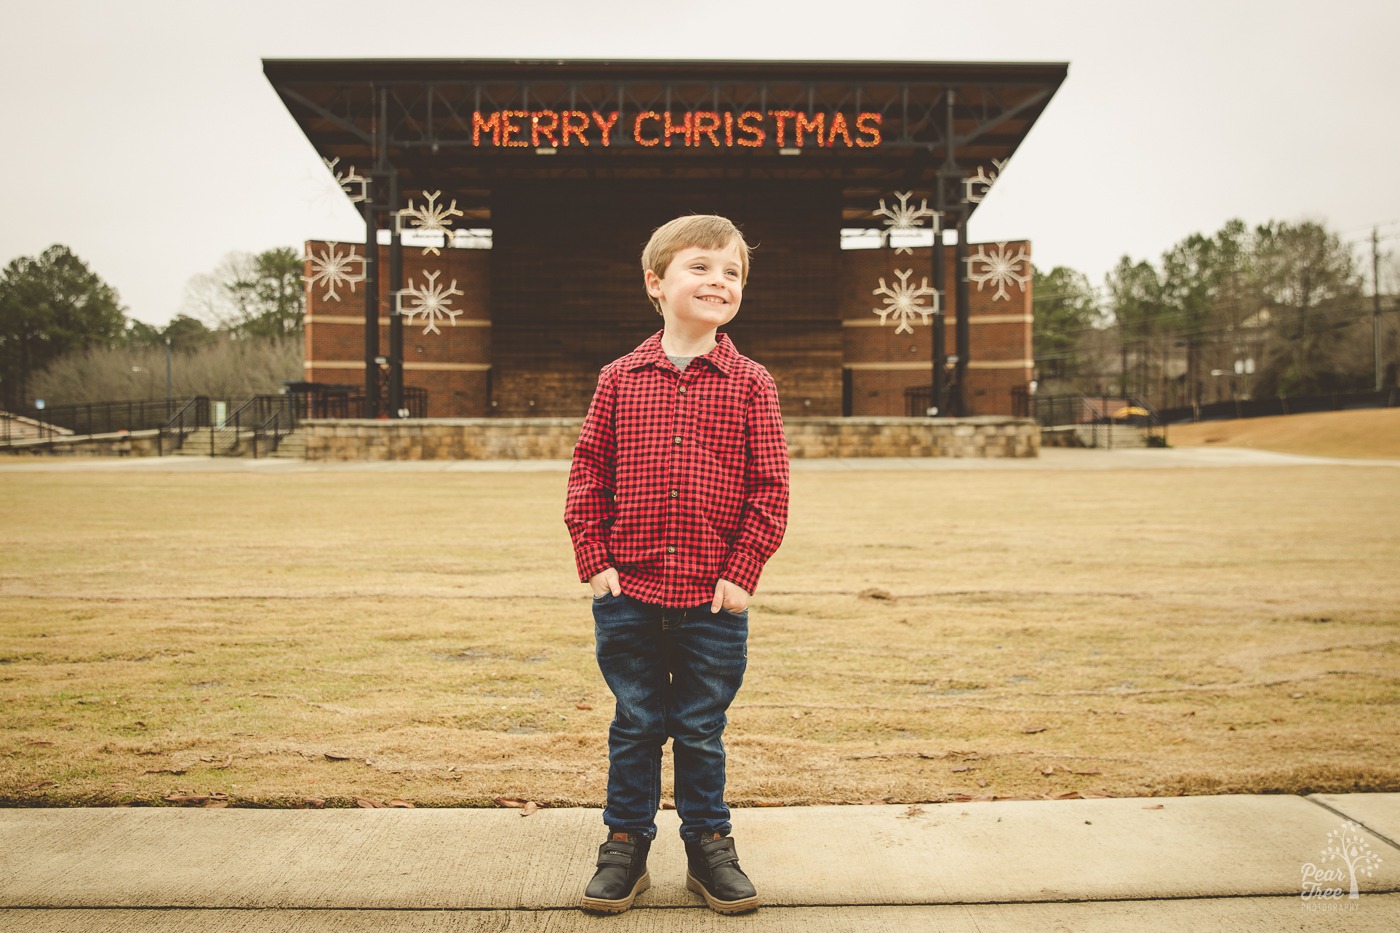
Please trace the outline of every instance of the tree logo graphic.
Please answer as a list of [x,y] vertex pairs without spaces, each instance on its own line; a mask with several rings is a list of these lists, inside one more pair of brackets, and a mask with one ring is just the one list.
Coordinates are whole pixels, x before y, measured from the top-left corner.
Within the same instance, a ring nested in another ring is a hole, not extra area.
[[[1328,844],[1321,852],[1320,864],[1308,863],[1302,867],[1302,898],[1306,901],[1316,898],[1327,899],[1346,897],[1351,900],[1359,899],[1358,876],[1370,877],[1382,861],[1355,822],[1346,819],[1340,827],[1327,833]],[[1343,884],[1349,885],[1344,893]]]

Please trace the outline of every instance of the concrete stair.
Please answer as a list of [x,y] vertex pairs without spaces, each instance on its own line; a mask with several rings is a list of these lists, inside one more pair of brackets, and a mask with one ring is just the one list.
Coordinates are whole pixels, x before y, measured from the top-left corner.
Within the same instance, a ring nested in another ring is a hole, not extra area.
[[[295,431],[283,437],[276,449],[270,456],[277,458],[290,459],[304,459],[306,455],[306,436]],[[260,449],[260,456],[263,455]]]
[[173,452],[177,455],[190,456],[235,456],[233,449],[237,441],[237,432],[232,428],[200,428],[187,435],[182,446]]
[[1129,425],[1114,424],[1110,425],[1075,425],[1075,433],[1082,447],[1097,447],[1102,449],[1143,448],[1149,446],[1144,429]]
[[[232,428],[201,428],[187,436],[183,445],[174,454],[188,456],[253,457],[253,439],[251,434],[245,430],[241,435]],[[266,452],[266,441],[260,442],[258,454],[261,458],[268,456],[293,459],[305,458],[306,438],[294,432],[283,437],[273,453]]]

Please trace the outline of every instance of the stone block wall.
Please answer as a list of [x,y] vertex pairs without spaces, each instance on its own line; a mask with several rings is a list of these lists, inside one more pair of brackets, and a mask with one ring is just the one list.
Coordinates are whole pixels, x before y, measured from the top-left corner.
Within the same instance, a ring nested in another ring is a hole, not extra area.
[[136,431],[89,435],[68,435],[49,439],[20,441],[0,449],[4,453],[12,456],[43,455],[94,457],[149,457],[161,455],[159,431],[153,429]]
[[[307,460],[471,460],[570,459],[581,421],[570,418],[511,419],[507,418],[391,421],[325,420],[304,423],[297,433],[305,437]],[[784,424],[792,458],[866,457],[948,457],[1025,458],[1039,455],[1040,429],[1033,420],[986,416],[961,420],[905,418],[791,418]]]
[[1040,444],[1039,426],[1032,420],[997,416],[980,416],[960,420],[892,417],[852,417],[839,419],[795,418],[784,422],[791,457],[796,458],[863,457],[932,457],[1029,458],[1038,456]]

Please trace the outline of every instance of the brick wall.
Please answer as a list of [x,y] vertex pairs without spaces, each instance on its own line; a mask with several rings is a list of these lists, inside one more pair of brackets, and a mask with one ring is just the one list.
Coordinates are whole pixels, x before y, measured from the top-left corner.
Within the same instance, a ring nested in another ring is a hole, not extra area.
[[673,217],[689,213],[721,213],[738,223],[754,251],[751,275],[737,319],[725,328],[741,352],[761,362],[774,374],[786,413],[840,415],[840,330],[834,291],[836,234],[829,219],[838,213],[837,192],[823,184],[737,180],[722,183],[596,182],[586,186],[569,181],[498,186],[493,192],[494,413],[505,416],[581,416],[586,410],[600,367],[630,350],[663,325],[643,291],[640,254],[652,230]]
[[[722,212],[737,221],[756,250],[740,316],[726,328],[741,351],[764,364],[775,377],[786,417],[906,416],[905,390],[931,385],[932,329],[920,321],[906,334],[872,312],[884,302],[872,292],[881,278],[893,287],[898,270],[911,269],[910,284],[932,279],[930,248],[898,256],[892,249],[841,251],[829,219],[837,209],[833,193],[821,184],[792,182],[661,183],[503,185],[493,192],[494,242],[492,250],[444,250],[439,258],[405,247],[405,283],[423,286],[426,272],[440,270],[438,282],[465,292],[452,298],[456,324],[439,322],[440,333],[425,333],[425,321],[405,325],[405,383],[429,392],[428,417],[582,417],[596,383],[597,371],[662,326],[642,289],[639,254],[652,228],[685,212]],[[966,401],[972,415],[1011,415],[1014,391],[1023,391],[1031,378],[1031,288],[1012,281],[1000,300],[992,283],[970,287],[971,344]],[[363,291],[341,287],[338,298],[327,298],[322,287],[308,290],[306,377],[308,381],[363,385]],[[947,353],[956,352],[952,286],[944,321]],[[381,247],[381,293],[388,308],[387,247]],[[952,248],[944,251],[949,286],[958,275]],[[380,318],[380,353],[388,351],[388,314]],[[1029,243],[1008,243],[1007,253],[1029,252]],[[972,244],[972,254],[998,246]]]
[[[483,416],[490,414],[490,375],[492,356],[489,250],[443,249],[440,255],[423,255],[421,248],[404,248],[404,287],[424,289],[429,287],[428,273],[437,272],[435,283],[445,289],[453,286],[464,294],[450,296],[450,307],[461,312],[455,318],[436,321],[437,332],[427,332],[428,321],[418,317],[404,321],[404,385],[428,390],[428,417]],[[308,286],[305,337],[306,351],[305,380],[318,383],[364,385],[364,283],[359,283],[353,292],[344,284],[337,289],[337,297],[328,297],[325,285]],[[380,246],[379,355],[389,354],[389,317],[388,246]],[[319,240],[306,243],[308,255],[320,255],[333,246]],[[350,250],[362,255],[363,244],[341,244],[336,248],[341,256]],[[312,264],[307,262],[307,275],[312,274]],[[351,271],[362,272],[358,262]]]
[[[921,247],[900,256],[890,249],[843,251],[840,284],[845,375],[849,383],[851,416],[906,416],[905,390],[932,385],[933,330],[920,320],[913,324],[913,333],[897,333],[893,319],[883,325],[872,309],[885,307],[882,297],[872,294],[882,278],[892,289],[898,282],[895,271],[912,270],[906,281],[913,285],[933,281],[931,248]],[[967,405],[971,415],[1009,415],[1013,413],[1012,389],[1024,390],[1032,377],[1031,286],[1021,288],[1014,281],[1000,300],[990,282],[979,290],[975,283],[969,285],[970,329]],[[944,249],[947,290],[944,319],[946,354],[956,354],[956,258],[952,248]],[[1030,243],[1006,243],[1005,250],[1014,256],[1022,248],[1029,257]],[[998,248],[993,244],[969,244],[969,254]],[[1029,272],[1028,257],[1021,266]]]

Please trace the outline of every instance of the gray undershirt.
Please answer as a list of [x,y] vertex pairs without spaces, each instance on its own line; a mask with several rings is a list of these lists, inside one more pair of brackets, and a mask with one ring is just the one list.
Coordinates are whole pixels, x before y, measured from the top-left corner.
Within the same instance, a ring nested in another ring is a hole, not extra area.
[[668,354],[668,359],[675,365],[677,369],[683,372],[689,364],[695,357],[689,357],[673,356]]

